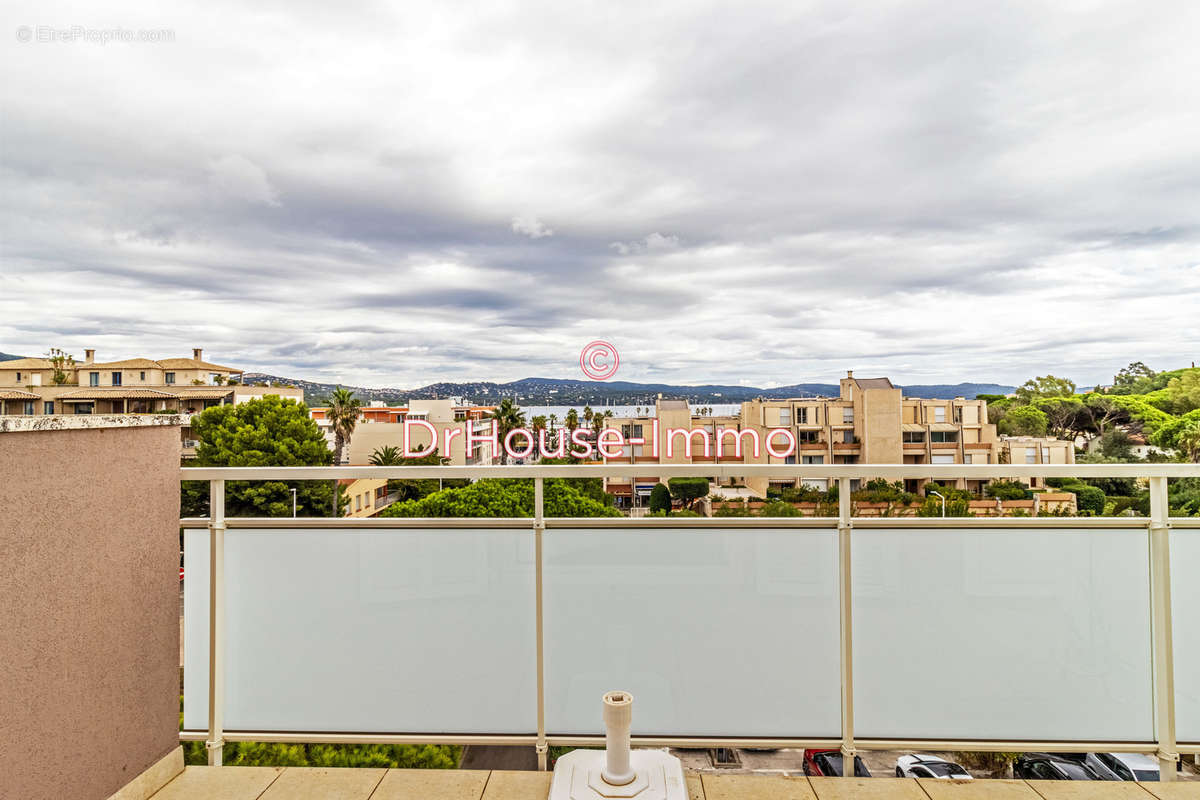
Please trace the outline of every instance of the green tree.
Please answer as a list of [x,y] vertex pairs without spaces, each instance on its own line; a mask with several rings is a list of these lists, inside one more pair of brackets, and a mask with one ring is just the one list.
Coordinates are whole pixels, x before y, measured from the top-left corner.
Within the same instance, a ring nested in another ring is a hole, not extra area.
[[1015,393],[1018,400],[1024,405],[1029,405],[1035,398],[1064,397],[1074,395],[1076,387],[1075,383],[1071,380],[1050,375],[1046,375],[1028,380],[1018,388]]
[[661,512],[666,513],[671,510],[671,493],[668,487],[662,483],[656,483],[651,492],[649,499],[649,510],[652,512]]
[[51,379],[52,384],[57,385],[64,385],[68,383],[69,379],[68,370],[72,369],[76,364],[74,357],[58,348],[51,348],[46,357],[50,363],[53,371]]
[[[273,394],[242,403],[212,407],[193,417],[191,424],[197,441],[196,457],[187,464],[200,467],[329,466],[332,460],[325,438],[303,404]],[[226,486],[226,516],[278,517],[292,515],[292,488],[296,489],[297,515],[326,517],[332,513],[335,486],[323,481],[227,481]],[[208,483],[187,481],[183,493],[182,516],[206,516],[208,512]]]
[[1009,435],[1042,437],[1047,434],[1048,418],[1046,413],[1031,406],[1019,406],[1008,409],[999,424],[998,429],[1000,433]]
[[[503,398],[499,406],[492,411],[488,418],[496,421],[498,435],[501,447],[501,457],[502,463],[508,463],[508,455],[503,446],[506,437],[511,431],[525,426],[525,417],[523,413],[511,398]],[[519,440],[514,446],[521,448]]]
[[1116,374],[1113,379],[1114,388],[1131,388],[1147,381],[1155,376],[1155,372],[1141,361],[1136,361],[1131,363]]
[[709,491],[709,482],[707,478],[699,477],[678,477],[668,479],[668,487],[673,498],[680,501],[684,509],[690,510],[694,502],[708,495]]
[[1182,428],[1175,439],[1175,447],[1191,462],[1200,462],[1200,422],[1192,422]]
[[1167,391],[1172,405],[1172,411],[1177,414],[1183,414],[1196,409],[1200,409],[1200,369],[1187,371],[1183,374],[1170,380],[1167,387]]
[[570,408],[565,416],[564,423],[568,430],[568,435],[574,432],[579,426],[579,416],[574,408]]
[[1130,434],[1118,428],[1114,428],[1105,432],[1099,437],[1098,450],[1106,459],[1113,459],[1119,462],[1128,462],[1134,460],[1133,446]]
[[326,413],[326,417],[333,429],[335,437],[334,454],[334,463],[341,465],[345,445],[352,435],[361,412],[362,403],[360,399],[354,397],[353,392],[339,386],[332,393],[329,407]]
[[[533,481],[528,479],[484,479],[460,488],[446,489],[416,500],[394,503],[380,513],[380,517],[490,517],[513,518],[532,517],[534,496]],[[543,513],[548,517],[598,517],[621,516],[615,509],[585,495],[560,479],[546,479],[544,487]]]

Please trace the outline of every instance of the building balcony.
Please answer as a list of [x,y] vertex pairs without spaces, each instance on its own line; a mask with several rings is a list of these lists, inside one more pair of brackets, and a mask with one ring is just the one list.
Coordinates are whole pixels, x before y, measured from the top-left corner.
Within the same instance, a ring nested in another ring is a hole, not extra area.
[[[1189,612],[1200,600],[1200,518],[1168,518],[1167,480],[1200,476],[1200,465],[658,465],[661,477],[833,480],[847,499],[836,516],[709,518],[547,518],[538,500],[532,517],[507,519],[235,518],[223,514],[226,482],[451,477],[532,479],[602,477],[638,480],[639,465],[444,467],[178,468],[179,428],[147,416],[102,430],[6,429],[0,498],[22,523],[1,526],[3,552],[21,552],[0,574],[0,596],[21,598],[7,607],[0,642],[8,672],[0,687],[0,770],[13,797],[126,798],[451,797],[544,799],[548,773],[219,767],[226,742],[377,742],[546,747],[603,745],[597,698],[612,687],[634,693],[634,746],[697,748],[843,748],[858,752],[951,750],[1134,751],[1158,756],[1174,770],[1174,753],[1200,754],[1200,697],[1189,677],[1200,673],[1200,634]],[[1151,517],[939,518],[852,516],[851,480],[1028,478],[1032,476],[1139,477],[1150,479]],[[1041,784],[994,782],[992,790],[896,779],[729,776],[707,773],[687,778],[695,798],[1067,796]],[[179,520],[179,486],[182,481],[210,481],[211,516]],[[183,528],[183,731],[178,730],[179,640],[178,529]],[[179,741],[205,741],[214,766],[182,768]],[[1088,796],[1147,798],[1145,785],[1111,784]],[[1024,620],[1019,636],[979,636],[980,626]],[[937,619],[936,646],[913,630],[911,621]],[[50,479],[78,487],[74,493],[44,493]]]

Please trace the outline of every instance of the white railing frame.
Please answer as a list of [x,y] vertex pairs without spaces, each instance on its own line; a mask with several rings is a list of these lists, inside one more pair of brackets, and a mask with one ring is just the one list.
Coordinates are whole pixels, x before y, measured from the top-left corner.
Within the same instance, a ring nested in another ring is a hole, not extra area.
[[[849,765],[857,752],[881,749],[1075,752],[1084,750],[1147,753],[1158,757],[1162,779],[1173,780],[1179,753],[1200,754],[1200,742],[1180,744],[1176,742],[1170,584],[1170,529],[1175,527],[1200,529],[1200,518],[1169,518],[1167,499],[1168,478],[1200,477],[1200,464],[874,465],[694,464],[674,465],[650,463],[536,466],[272,467],[182,467],[180,479],[210,481],[210,517],[179,520],[182,527],[207,527],[210,533],[208,731],[181,730],[180,741],[205,741],[210,765],[221,765],[225,741],[400,744],[533,745],[541,771],[546,769],[549,746],[595,746],[604,744],[604,736],[550,735],[545,728],[543,593],[543,540],[546,530],[585,527],[660,528],[779,528],[836,530],[838,536],[841,697],[841,738],[717,737],[632,736],[636,746],[837,748]],[[534,480],[533,519],[487,519],[487,527],[532,529],[535,553],[535,665],[537,693],[536,732],[531,735],[413,734],[225,731],[223,727],[224,677],[224,533],[231,528],[302,528],[385,529],[479,527],[480,518],[225,518],[224,483],[239,480],[318,480],[396,478],[521,478]],[[1148,536],[1155,734],[1154,741],[1101,742],[1009,740],[856,739],[854,717],[851,551],[854,531],[896,527],[1006,529],[1048,528],[1146,528]],[[636,476],[725,478],[767,477],[836,479],[839,490],[838,517],[740,518],[545,518],[544,513],[544,479]],[[1126,477],[1150,479],[1151,517],[896,518],[852,517],[851,479],[980,479],[1033,477]]]

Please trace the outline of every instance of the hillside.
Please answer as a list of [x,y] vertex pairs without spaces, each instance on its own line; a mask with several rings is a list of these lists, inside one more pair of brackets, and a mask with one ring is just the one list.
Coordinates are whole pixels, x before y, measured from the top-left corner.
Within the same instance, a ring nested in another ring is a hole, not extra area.
[[0,352],[0,361],[14,360],[24,358],[25,356],[11,354]]
[[[651,404],[658,394],[695,403],[736,403],[756,398],[781,398],[811,396],[836,396],[839,390],[838,384],[809,383],[767,388],[713,384],[689,386],[660,383],[638,383],[622,381],[596,382],[581,380],[531,377],[506,383],[482,382],[440,382],[413,389],[346,386],[363,399],[397,403],[410,399],[461,397],[468,401],[484,404],[495,403],[504,397],[510,397],[525,405],[630,404]],[[990,383],[960,383],[904,386],[900,387],[907,396],[949,399],[960,396],[972,398],[977,394],[1008,394],[1015,387]],[[270,382],[297,386],[304,389],[306,401],[313,403],[323,401],[338,385],[258,373],[245,373],[246,382]]]

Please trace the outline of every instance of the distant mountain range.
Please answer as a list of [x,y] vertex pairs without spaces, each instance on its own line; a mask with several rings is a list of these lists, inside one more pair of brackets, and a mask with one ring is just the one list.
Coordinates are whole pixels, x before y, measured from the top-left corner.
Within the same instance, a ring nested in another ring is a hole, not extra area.
[[[601,382],[532,377],[506,383],[482,382],[441,382],[413,389],[344,386],[364,400],[401,404],[406,400],[460,397],[469,402],[494,404],[504,397],[512,398],[522,405],[573,405],[590,404],[641,405],[652,404],[657,395],[697,403],[736,403],[760,397],[771,399],[811,396],[835,396],[840,392],[837,384],[807,383],[771,388],[722,385],[688,386],[617,381]],[[906,396],[946,399],[957,397],[973,398],[978,394],[1008,394],[1016,387],[991,383],[960,383],[951,385],[941,384],[900,386]],[[244,378],[248,383],[269,382],[303,387],[306,403],[323,403],[339,384],[321,383],[260,373],[245,373]]]
[[24,356],[17,355],[0,352],[0,361],[14,360],[24,358]]

